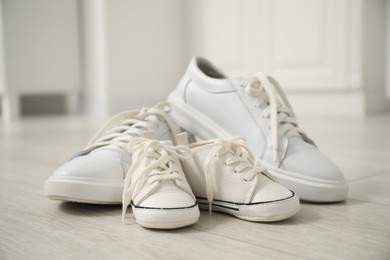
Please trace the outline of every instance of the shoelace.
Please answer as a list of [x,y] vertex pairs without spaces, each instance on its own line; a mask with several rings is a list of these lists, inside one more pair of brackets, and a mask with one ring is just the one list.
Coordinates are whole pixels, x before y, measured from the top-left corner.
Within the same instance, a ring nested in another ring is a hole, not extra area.
[[[259,106],[265,102],[267,102],[268,106],[263,112],[263,117],[267,118],[269,117],[271,122],[272,140],[272,146],[274,153],[274,162],[279,163],[281,158],[278,158],[279,143],[279,138],[284,135],[291,136],[297,136],[304,135],[303,130],[298,127],[298,123],[294,113],[283,91],[276,81],[260,72],[256,76],[245,80],[242,85],[244,87],[247,94],[257,99],[256,106]],[[277,94],[281,98],[277,99]]]
[[[231,157],[226,160],[225,164],[231,166],[235,165],[234,168],[235,173],[240,173],[246,169],[250,169],[244,176],[245,181],[257,180],[256,176],[259,174],[263,174],[272,179],[266,172],[266,169],[260,166],[260,164],[255,158],[252,152],[245,144],[245,140],[241,138],[235,138],[237,137],[226,140],[216,140],[215,145],[209,153],[205,160],[205,164],[204,172],[205,170],[206,190],[207,198],[209,205],[209,214],[212,215],[212,203],[214,199],[214,188],[213,177],[216,173],[211,166],[214,160],[229,152],[233,153]],[[248,197],[251,197],[253,193],[256,186],[256,182],[252,185],[252,189],[248,192]]]
[[87,145],[88,149],[92,149],[103,146],[113,144],[125,146],[133,137],[143,136],[145,132],[150,130],[150,123],[155,124],[159,123],[158,117],[162,118],[168,126],[174,137],[177,134],[173,122],[167,114],[170,110],[170,106],[168,102],[162,102],[150,108],[143,108],[138,112],[130,111],[126,111],[118,114],[109,120],[90,141]]
[[[174,171],[173,165],[172,156],[177,156],[182,159],[189,159],[191,156],[191,151],[188,147],[183,145],[173,146],[165,144],[159,141],[149,139],[141,137],[131,139],[127,146],[128,151],[132,153],[136,151],[140,151],[138,158],[129,169],[126,175],[122,199],[123,208],[122,209],[122,220],[124,220],[128,205],[130,204],[134,193],[137,193],[145,184],[146,181],[148,186],[156,182],[167,180],[181,179],[181,175],[177,172]],[[145,157],[157,159],[142,170],[142,172],[136,179],[132,180],[132,173],[138,168]],[[184,185],[180,186],[180,182],[177,182],[181,189],[191,194],[191,191]]]

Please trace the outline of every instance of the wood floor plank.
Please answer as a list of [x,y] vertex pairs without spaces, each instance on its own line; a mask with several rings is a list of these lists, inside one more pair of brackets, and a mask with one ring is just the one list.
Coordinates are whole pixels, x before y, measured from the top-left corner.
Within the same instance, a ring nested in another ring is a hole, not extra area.
[[390,207],[351,200],[344,203],[334,204],[303,204],[301,212],[289,220],[266,224],[246,222],[226,215],[217,213],[212,216],[202,213],[202,219],[194,226],[202,231],[208,232],[258,245],[303,257],[307,257],[311,259],[386,259],[390,254]]
[[320,148],[340,165],[351,182],[351,190],[347,202],[335,204],[313,204],[303,203],[301,211],[289,220],[271,224],[251,223],[228,215],[215,213],[210,217],[206,211],[202,211],[200,221],[192,226],[174,231],[154,231],[139,227],[130,211],[127,215],[125,223],[121,223],[121,207],[58,202],[49,200],[43,196],[43,184],[57,166],[65,162],[87,143],[103,122],[79,117],[48,117],[23,120],[0,130],[0,259],[183,259],[379,259],[390,259],[390,196],[388,187],[390,172],[390,138],[382,139],[390,130],[390,117],[369,119],[302,118],[303,126],[317,142]]
[[[47,203],[42,199],[41,205],[16,206],[11,203],[1,203],[9,208],[3,213],[0,222],[0,232],[2,236],[1,249],[3,257],[10,259],[70,259],[74,258],[93,259],[200,259],[210,258],[217,259],[223,258],[232,259],[254,259],[260,257],[276,259],[283,259],[290,258],[289,254],[272,250],[240,241],[201,231],[189,227],[170,231],[156,231],[145,229],[136,224],[131,215],[126,218],[125,224],[121,222],[121,209],[117,206],[102,206],[52,202]],[[17,196],[15,201],[23,197]]]
[[383,204],[390,206],[390,172],[383,174],[363,179],[358,180],[351,183],[350,184],[349,198],[351,198],[362,201],[378,203]]

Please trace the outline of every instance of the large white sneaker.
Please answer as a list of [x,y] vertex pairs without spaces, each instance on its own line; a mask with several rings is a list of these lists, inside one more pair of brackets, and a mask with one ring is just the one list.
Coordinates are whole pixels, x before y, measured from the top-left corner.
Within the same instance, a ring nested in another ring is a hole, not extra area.
[[51,199],[56,199],[66,201],[100,204],[121,204],[122,200],[123,184],[126,173],[132,162],[132,157],[125,148],[129,140],[134,137],[148,135],[155,139],[164,140],[171,140],[177,133],[180,129],[171,120],[167,113],[170,108],[168,102],[162,102],[153,107],[136,110],[123,112],[115,116],[106,123],[100,131],[91,139],[86,148],[77,154],[69,161],[59,167],[45,183],[44,190],[44,194]]
[[148,138],[139,137],[131,140],[128,145],[129,152],[133,154],[133,163],[127,174],[124,185],[123,196],[123,204],[122,219],[124,219],[127,207],[131,203],[133,213],[138,223],[143,226],[149,228],[169,229],[178,228],[193,224],[198,221],[200,214],[195,197],[187,181],[182,169],[179,159],[188,160],[191,156],[191,150],[186,146],[173,146],[171,141],[161,141],[146,139]]
[[[259,222],[267,222],[283,220],[296,214],[300,208],[299,198],[294,192],[289,190],[273,180],[271,176],[266,171],[255,158],[250,149],[245,145],[245,141],[241,138],[233,138],[228,140],[219,139],[202,141],[190,144],[192,155],[191,160],[182,160],[182,165],[186,176],[201,208],[218,211],[230,214],[245,220]],[[178,141],[179,144],[184,144],[185,140],[179,136]]]
[[318,150],[313,141],[307,137],[299,127],[293,112],[282,90],[274,79],[261,73],[251,78],[245,80],[238,78],[232,79],[228,78],[205,59],[201,58],[193,58],[185,74],[174,91],[170,95],[168,99],[172,107],[170,115],[178,125],[201,139],[226,138],[237,135],[243,136],[254,153],[278,180],[284,185],[292,190],[296,191],[299,197],[304,200],[319,202],[333,202],[345,200],[348,192],[348,185],[340,169]]

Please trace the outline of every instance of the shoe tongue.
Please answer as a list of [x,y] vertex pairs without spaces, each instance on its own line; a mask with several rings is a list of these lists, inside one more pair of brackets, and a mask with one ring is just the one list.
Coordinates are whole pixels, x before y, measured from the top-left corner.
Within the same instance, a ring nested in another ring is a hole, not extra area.
[[[140,125],[137,123],[133,124],[130,128],[134,128],[139,129],[142,131],[146,131],[151,130],[153,131],[156,127],[153,123],[150,122],[155,119],[156,119],[159,121],[163,121],[158,117],[154,115],[149,115],[144,118],[137,118],[137,120],[148,123],[148,128],[149,129],[145,130],[145,127]],[[141,136],[135,133],[128,134],[134,137],[138,137]]]
[[[152,135],[148,136],[143,136],[151,139],[162,140],[162,138],[173,138],[172,133],[177,133],[183,131],[179,126],[174,123],[170,125],[168,125],[164,118],[161,117],[157,115],[150,115],[145,118],[144,121],[149,123],[149,126],[147,131],[152,132]],[[159,122],[159,126],[158,126],[148,121],[152,118],[156,118]],[[164,127],[164,131],[160,131],[162,126]],[[138,135],[134,134],[131,136],[138,137]],[[172,141],[171,143],[168,145],[172,145]],[[139,129],[144,129],[140,127]],[[169,128],[172,127],[173,129]]]
[[[133,152],[132,155],[132,160],[134,161],[138,161],[141,151],[142,150],[137,150]],[[173,146],[172,141],[170,140],[163,140],[165,141],[160,141],[160,143],[164,145]]]
[[[154,115],[149,115],[144,118],[141,119],[137,118],[139,120],[144,122],[148,124],[148,126],[146,129],[144,126],[140,125],[137,123],[133,124],[130,128],[131,129],[137,129],[133,134],[130,129],[127,135],[134,137],[145,137],[151,139],[155,139],[159,138],[156,135],[156,129],[159,127],[155,125],[155,124],[151,122],[151,120],[156,119],[161,123],[162,123],[166,122],[163,119],[158,116]],[[122,133],[126,131],[128,131],[129,130],[124,130]],[[139,134],[138,131],[138,130],[139,130]]]

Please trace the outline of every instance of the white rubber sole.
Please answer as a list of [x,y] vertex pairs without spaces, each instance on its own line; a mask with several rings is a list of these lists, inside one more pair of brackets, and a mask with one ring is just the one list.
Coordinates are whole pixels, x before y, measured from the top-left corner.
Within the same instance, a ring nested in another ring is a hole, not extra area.
[[199,219],[200,214],[199,209],[197,204],[189,207],[181,208],[170,209],[158,208],[151,208],[137,207],[132,204],[132,211],[137,222],[142,226],[146,228],[159,229],[174,229],[184,227],[196,223]]
[[[304,178],[304,176],[300,177],[298,173],[290,173],[286,171],[266,165],[279,181],[283,185],[296,192],[300,199],[315,202],[338,202],[346,199],[348,191],[348,183],[333,183],[318,181],[310,181]],[[207,116],[187,104],[174,92],[169,95],[168,100],[171,105],[171,110],[170,115],[175,122],[180,126],[197,137],[204,140],[216,138],[229,138],[231,135]]]
[[296,177],[291,175],[295,174],[263,163],[264,166],[268,169],[272,176],[273,176],[277,179],[279,183],[288,188],[297,192],[298,195],[301,200],[326,203],[329,202],[335,202],[344,201],[347,197],[349,186],[347,183],[333,182],[329,182],[318,180],[314,180],[316,181]]
[[55,178],[51,177],[45,182],[44,189],[44,194],[51,199],[64,201],[97,204],[122,204],[123,181],[116,183],[108,183],[93,179],[65,178]]
[[[271,222],[280,221],[291,217],[295,215],[300,209],[300,204],[298,196],[294,192],[291,197],[275,201],[259,203],[245,204],[224,201],[218,200],[214,200],[212,204],[212,210],[225,213],[230,214],[241,219],[254,222]],[[207,199],[201,198],[197,198],[198,203],[200,208],[205,210],[209,210]]]

